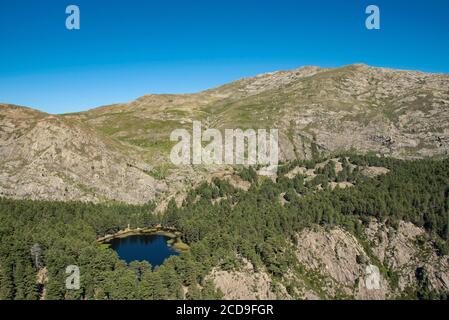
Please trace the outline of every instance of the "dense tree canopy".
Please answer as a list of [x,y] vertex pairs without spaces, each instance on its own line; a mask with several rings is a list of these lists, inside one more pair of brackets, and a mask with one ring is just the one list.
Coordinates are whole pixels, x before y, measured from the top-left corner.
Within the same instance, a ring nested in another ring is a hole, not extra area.
[[[46,270],[45,298],[50,299],[189,299],[216,298],[221,297],[206,276],[217,265],[226,270],[238,267],[241,262],[239,257],[245,257],[257,268],[264,268],[275,278],[280,278],[295,261],[287,243],[295,240],[295,235],[304,228],[316,224],[327,226],[340,225],[361,238],[364,224],[374,217],[394,227],[401,219],[425,228],[432,237],[441,254],[448,253],[449,227],[449,160],[428,160],[406,161],[370,156],[349,155],[351,164],[343,157],[342,170],[337,174],[332,161],[317,171],[315,178],[307,180],[300,174],[290,180],[283,175],[297,166],[314,167],[315,161],[294,161],[280,165],[277,182],[257,177],[253,168],[240,170],[243,179],[253,182],[250,190],[246,192],[236,189],[223,180],[216,179],[189,192],[181,208],[172,201],[163,215],[154,214],[154,204],[135,206],[115,203],[101,204],[0,199],[0,299],[39,299],[43,288],[36,280],[37,271]],[[175,257],[171,257],[153,271],[147,262],[133,262],[128,265],[119,259],[114,251],[96,241],[98,237],[124,229],[129,223],[134,227],[150,227],[159,224],[182,231],[183,240],[190,244],[190,250]],[[65,290],[65,267],[72,264],[79,265],[81,272],[81,290]],[[354,166],[381,166],[389,169],[390,173],[373,178],[364,177]],[[329,182],[351,181],[355,186],[349,189],[329,188]],[[278,200],[283,193],[286,204]],[[323,191],[317,192],[317,186],[321,186]]]

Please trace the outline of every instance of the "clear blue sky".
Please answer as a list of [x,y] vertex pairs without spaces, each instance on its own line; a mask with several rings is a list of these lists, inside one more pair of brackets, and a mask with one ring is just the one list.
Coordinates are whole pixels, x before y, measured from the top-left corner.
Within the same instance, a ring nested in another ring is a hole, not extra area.
[[[435,72],[449,73],[449,0],[309,0],[305,1],[267,0],[108,0],[0,0],[0,102],[24,105],[52,113],[61,113],[83,110],[105,104],[128,101],[147,93],[182,93],[199,91],[243,77],[281,69],[290,69],[305,65],[316,65],[330,67],[360,62],[372,65]],[[81,31],[68,31],[65,27],[65,7],[70,4],[79,5],[81,12]],[[365,7],[370,4],[379,5],[381,12],[381,31],[370,31],[365,28]]]

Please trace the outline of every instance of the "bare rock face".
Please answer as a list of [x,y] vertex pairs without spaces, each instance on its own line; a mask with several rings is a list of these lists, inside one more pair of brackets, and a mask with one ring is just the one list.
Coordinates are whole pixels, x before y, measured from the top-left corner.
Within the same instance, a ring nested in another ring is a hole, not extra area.
[[296,250],[296,255],[299,263],[307,270],[307,274],[316,273],[322,280],[322,287],[316,288],[324,292],[325,296],[332,297],[339,295],[352,296],[358,299],[386,299],[390,291],[389,284],[379,272],[379,268],[371,263],[369,258],[362,246],[355,237],[339,228],[327,231],[319,227],[316,231],[312,230],[305,230],[298,235]]
[[244,259],[244,266],[239,271],[227,271],[214,268],[207,278],[212,280],[216,288],[220,290],[223,294],[225,299],[230,300],[270,300],[279,298],[288,300],[289,296],[285,289],[282,285],[278,285],[276,292],[273,287],[274,283],[268,274],[263,271],[256,272],[252,264]]
[[426,236],[424,230],[406,222],[401,221],[398,228],[394,229],[373,219],[365,230],[367,243],[362,244],[359,239],[339,227],[328,229],[318,226],[304,230],[297,235],[295,243],[291,245],[296,257],[296,263],[289,265],[290,271],[275,280],[263,269],[255,270],[251,263],[243,258],[243,266],[235,270],[223,270],[216,268],[207,276],[224,295],[225,299],[305,299],[309,300],[326,299],[344,299],[379,300],[405,297],[411,292],[417,292],[421,289],[437,293],[447,293],[449,289],[449,273],[448,256],[439,256],[430,241],[419,241],[420,237]]
[[[298,98],[289,118],[294,120],[294,132],[305,132],[304,136],[313,139],[322,149],[331,150],[351,146],[358,150],[375,150],[381,153],[397,156],[422,156],[434,154],[446,154],[447,148],[436,142],[444,140],[448,111],[448,76],[374,68],[356,65],[334,70],[324,71],[295,84],[295,94]],[[440,138],[436,131],[442,131]],[[431,128],[441,127],[437,130]]]
[[361,172],[362,174],[368,177],[373,178],[377,176],[386,174],[390,171],[388,169],[381,167],[366,167],[361,170]]
[[276,299],[276,295],[271,290],[271,278],[265,273],[255,273],[251,271],[244,272],[236,271],[231,271],[233,272],[213,270],[212,274],[210,275],[213,279],[214,284],[223,294],[226,300],[265,300]]
[[429,241],[426,241],[426,235],[424,230],[410,223],[401,222],[397,231],[373,221],[366,231],[368,239],[370,240],[374,253],[384,265],[396,271],[398,276],[398,288],[402,291],[408,288],[418,288],[424,284],[429,290],[439,292],[445,292],[449,291],[449,265],[447,256],[439,256]]
[[[421,237],[426,237],[424,230],[413,225],[402,221],[397,230],[373,220],[366,230],[366,234],[370,248],[374,256],[369,255],[359,241],[354,236],[339,228],[327,230],[320,227],[305,230],[298,235],[295,250],[298,263],[307,271],[301,276],[309,280],[298,290],[309,294],[313,292],[320,298],[348,297],[358,299],[381,299],[401,297],[407,294],[407,290],[416,291],[423,288],[429,291],[440,293],[449,292],[449,273],[448,256],[439,256],[436,250],[429,241],[419,241]],[[388,279],[383,270],[389,270],[397,276],[396,280]],[[315,287],[308,285],[310,278],[319,279],[315,283]]]
[[[154,198],[158,193],[167,188],[163,183],[158,182],[147,173],[151,168],[132,153],[128,153],[125,147],[106,137],[103,137],[88,127],[76,122],[44,114],[36,114],[32,111],[17,107],[2,107],[2,128],[9,128],[0,132],[0,150],[2,171],[0,177],[0,195],[20,198],[39,199],[94,201],[114,200],[132,203],[144,203]],[[35,117],[28,117],[31,112]]]

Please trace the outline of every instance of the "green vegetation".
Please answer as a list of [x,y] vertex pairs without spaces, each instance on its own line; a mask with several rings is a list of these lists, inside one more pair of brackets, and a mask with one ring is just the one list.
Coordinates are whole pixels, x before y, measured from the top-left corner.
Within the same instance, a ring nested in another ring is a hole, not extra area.
[[161,180],[165,178],[169,175],[169,172],[170,166],[166,165],[162,165],[160,166],[154,167],[149,173],[149,175],[158,180]]
[[[318,224],[326,227],[341,226],[362,240],[365,226],[373,217],[394,227],[402,220],[409,221],[426,229],[441,254],[447,254],[449,235],[449,160],[428,160],[406,161],[370,156],[346,155],[350,157],[351,164],[387,167],[391,173],[373,178],[366,178],[357,170],[352,170],[348,162],[343,160],[343,170],[337,174],[332,161],[317,171],[317,176],[311,181],[305,182],[305,176],[298,175],[292,180],[283,176],[296,166],[313,167],[320,161],[294,161],[280,165],[278,181],[254,177],[253,168],[239,171],[243,179],[254,182],[248,192],[236,189],[227,182],[216,178],[209,184],[205,183],[190,191],[180,209],[171,200],[165,213],[161,215],[153,214],[154,205],[135,206],[116,204],[104,205],[0,199],[0,299],[37,299],[42,288],[36,282],[37,270],[46,267],[48,279],[45,289],[47,299],[169,299],[182,298],[193,299],[218,298],[222,296],[205,277],[216,265],[226,271],[241,266],[241,257],[248,259],[257,270],[266,270],[275,281],[283,282],[285,274],[293,269],[303,279],[307,278],[311,286],[318,288],[323,280],[317,275],[311,276],[299,266],[291,248],[299,231]],[[96,242],[97,238],[125,228],[129,223],[133,227],[148,228],[158,226],[175,228],[182,233],[182,239],[191,249],[167,260],[153,271],[147,262],[134,262],[128,265],[118,259],[114,251]],[[64,289],[65,267],[72,263],[81,268],[81,288],[77,291],[68,291]],[[443,297],[427,291],[426,276],[418,273],[420,287],[406,295],[413,298]],[[350,181],[355,186],[345,190],[328,188],[329,182]],[[393,285],[396,275],[387,269],[382,269]],[[36,243],[42,251],[37,258],[30,251]],[[278,196],[285,191],[287,203],[282,206]],[[324,191],[316,192],[316,185],[321,185]],[[184,297],[183,287],[189,289]]]
[[242,167],[238,169],[237,174],[241,179],[252,183],[256,181],[257,177],[257,173],[255,169],[252,167]]

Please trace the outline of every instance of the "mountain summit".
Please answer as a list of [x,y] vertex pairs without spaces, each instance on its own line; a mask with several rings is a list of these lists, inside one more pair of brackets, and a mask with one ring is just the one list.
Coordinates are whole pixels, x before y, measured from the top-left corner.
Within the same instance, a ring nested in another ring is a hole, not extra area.
[[130,203],[142,203],[156,199],[166,199],[214,174],[224,174],[226,168],[176,167],[170,163],[169,156],[171,147],[170,134],[174,129],[182,128],[191,129],[193,121],[201,121],[204,127],[221,129],[279,129],[281,160],[311,158],[319,154],[329,154],[344,150],[369,151],[398,158],[414,158],[449,155],[449,75],[376,68],[361,64],[335,68],[304,67],[289,71],[278,71],[243,79],[195,94],[172,95],[168,94],[143,96],[129,103],[100,107],[85,112],[62,115],[51,115],[27,108],[10,105],[0,105],[0,196],[38,199],[100,201],[115,200]]

